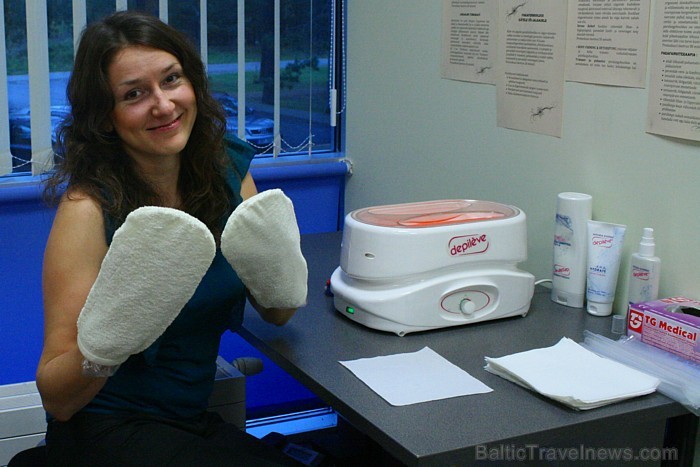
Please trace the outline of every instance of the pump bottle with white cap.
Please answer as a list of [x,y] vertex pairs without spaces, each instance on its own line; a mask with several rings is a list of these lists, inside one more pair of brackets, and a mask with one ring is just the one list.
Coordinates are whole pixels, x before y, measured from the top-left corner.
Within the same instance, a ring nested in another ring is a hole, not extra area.
[[628,294],[628,303],[636,303],[657,300],[660,276],[661,259],[655,256],[655,246],[653,228],[644,228],[643,233],[638,252],[632,254],[630,258],[630,272]]

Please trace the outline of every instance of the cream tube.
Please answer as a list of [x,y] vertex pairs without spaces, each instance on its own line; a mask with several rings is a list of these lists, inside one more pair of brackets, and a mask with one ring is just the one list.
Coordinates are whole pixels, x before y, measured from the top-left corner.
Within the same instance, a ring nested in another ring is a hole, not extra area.
[[607,223],[589,220],[587,224],[587,238],[588,242],[587,249],[587,284],[586,293],[588,313],[598,316],[609,316],[612,311],[621,259],[622,249],[626,227],[625,225]]

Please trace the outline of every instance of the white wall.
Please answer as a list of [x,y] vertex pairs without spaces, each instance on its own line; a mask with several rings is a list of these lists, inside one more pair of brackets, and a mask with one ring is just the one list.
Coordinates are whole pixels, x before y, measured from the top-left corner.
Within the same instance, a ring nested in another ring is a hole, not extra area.
[[346,211],[372,205],[449,198],[485,199],[515,205],[528,215],[529,260],[520,266],[539,278],[550,278],[554,213],[558,192],[577,191],[593,194],[595,219],[628,225],[615,312],[622,313],[625,309],[627,258],[635,250],[643,227],[653,227],[662,264],[661,296],[682,295],[700,299],[700,181],[700,143],[645,134],[647,90],[566,83],[564,99],[564,127],[562,139],[505,129],[496,127],[495,86],[446,80],[440,78],[441,0],[350,0],[348,7],[348,61],[347,157],[354,162],[354,175],[347,184]]

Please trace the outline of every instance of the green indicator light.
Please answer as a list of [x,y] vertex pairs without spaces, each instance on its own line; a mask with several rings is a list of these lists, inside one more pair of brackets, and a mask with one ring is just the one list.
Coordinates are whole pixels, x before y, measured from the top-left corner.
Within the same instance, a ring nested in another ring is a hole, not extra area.
[[353,307],[347,306],[346,308],[346,312],[350,314],[354,314],[355,313],[355,309]]

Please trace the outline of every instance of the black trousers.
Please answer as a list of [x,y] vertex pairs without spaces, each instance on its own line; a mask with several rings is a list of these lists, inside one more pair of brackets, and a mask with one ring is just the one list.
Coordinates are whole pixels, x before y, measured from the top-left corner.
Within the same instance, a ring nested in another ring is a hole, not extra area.
[[231,424],[226,423],[215,413],[205,413],[193,420],[176,421],[145,415],[131,416],[79,413],[66,422],[49,421],[46,438],[49,466],[73,467],[134,466],[154,467],[165,466],[199,467],[210,466],[267,466],[300,465],[280,451]]

